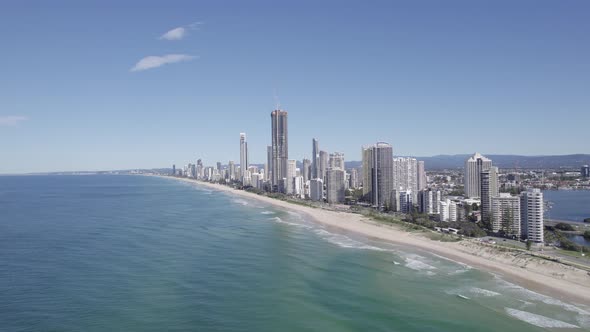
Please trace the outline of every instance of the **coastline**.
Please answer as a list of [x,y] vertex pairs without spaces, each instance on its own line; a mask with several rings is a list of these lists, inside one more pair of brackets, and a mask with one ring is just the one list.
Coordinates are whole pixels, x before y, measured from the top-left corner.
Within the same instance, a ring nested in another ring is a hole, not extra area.
[[502,251],[491,246],[487,246],[473,239],[467,239],[457,242],[442,242],[431,240],[419,234],[408,232],[389,225],[383,224],[361,215],[347,212],[339,212],[299,205],[252,193],[222,185],[188,179],[165,176],[157,176],[163,178],[177,180],[251,199],[257,200],[273,206],[303,214],[315,222],[331,228],[354,233],[395,244],[425,251],[443,258],[472,266],[482,270],[496,274],[509,281],[541,294],[572,303],[590,305],[590,274],[583,270],[571,266],[516,252]]

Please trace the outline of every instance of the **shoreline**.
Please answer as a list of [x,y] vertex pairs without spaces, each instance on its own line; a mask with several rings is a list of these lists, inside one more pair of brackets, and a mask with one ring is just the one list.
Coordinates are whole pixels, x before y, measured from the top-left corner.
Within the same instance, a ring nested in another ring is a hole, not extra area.
[[501,251],[497,248],[486,246],[473,239],[465,239],[458,242],[441,242],[429,239],[418,234],[405,231],[390,225],[380,223],[362,215],[348,212],[339,212],[300,205],[232,188],[224,185],[198,181],[191,179],[165,176],[158,177],[185,182],[246,198],[254,199],[276,207],[303,214],[316,223],[343,231],[355,233],[369,238],[424,251],[461,264],[466,264],[478,269],[498,275],[508,281],[538,293],[572,303],[578,303],[590,306],[590,274],[583,270],[567,265],[519,253]]

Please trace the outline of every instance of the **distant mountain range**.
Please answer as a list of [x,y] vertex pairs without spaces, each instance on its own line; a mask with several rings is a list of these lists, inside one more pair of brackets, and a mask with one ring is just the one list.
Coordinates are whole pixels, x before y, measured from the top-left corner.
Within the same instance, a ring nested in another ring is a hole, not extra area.
[[[538,168],[549,169],[560,169],[558,168],[579,170],[582,165],[590,165],[590,154],[573,154],[570,155],[534,156],[506,155],[484,155],[492,160],[494,166],[501,168],[519,168],[534,169]],[[440,155],[429,157],[415,157],[417,159],[425,162],[425,166],[426,170],[463,168],[465,160],[469,158],[472,154],[462,154],[458,155]],[[361,161],[350,161],[345,163],[347,168],[357,168],[361,167]]]

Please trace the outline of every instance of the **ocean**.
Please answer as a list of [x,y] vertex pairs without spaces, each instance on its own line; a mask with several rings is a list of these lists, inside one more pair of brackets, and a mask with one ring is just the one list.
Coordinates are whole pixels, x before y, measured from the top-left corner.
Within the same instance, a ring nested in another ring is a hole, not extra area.
[[424,252],[412,250],[325,228],[295,213],[283,211],[263,203],[209,190],[195,184],[157,177],[114,175],[83,176],[0,176],[0,331],[401,331],[561,331],[565,329],[590,329],[590,308],[538,294],[504,280],[498,276]]

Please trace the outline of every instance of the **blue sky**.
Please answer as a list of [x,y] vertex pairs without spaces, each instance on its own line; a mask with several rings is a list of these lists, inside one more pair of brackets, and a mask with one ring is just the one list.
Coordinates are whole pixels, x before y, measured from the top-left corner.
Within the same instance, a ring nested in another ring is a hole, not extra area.
[[263,162],[270,139],[270,113],[275,106],[275,90],[282,107],[289,112],[289,147],[292,160],[311,156],[311,137],[318,137],[322,150],[344,152],[346,160],[360,160],[360,146],[380,140],[393,144],[395,154],[421,156],[475,152],[530,155],[589,153],[590,109],[590,1],[291,1],[131,1],[20,1],[0,1],[0,173],[166,167],[203,158],[206,163],[239,159],[239,132],[247,132],[252,162]]

